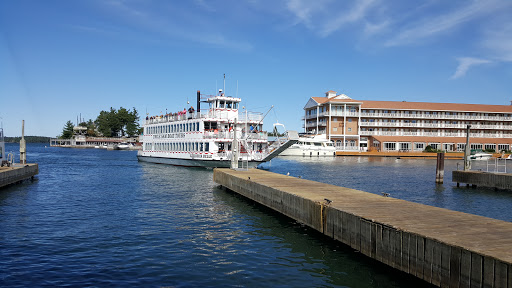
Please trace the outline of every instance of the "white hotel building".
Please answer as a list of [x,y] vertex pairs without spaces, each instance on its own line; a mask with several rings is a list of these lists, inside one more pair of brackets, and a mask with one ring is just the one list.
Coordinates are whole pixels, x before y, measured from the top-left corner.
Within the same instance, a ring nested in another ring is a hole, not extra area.
[[470,137],[470,143],[471,149],[491,149],[497,152],[511,149],[512,141],[512,105],[491,105],[413,102],[377,101],[355,100],[343,94],[337,95],[335,91],[327,91],[325,97],[311,97],[304,108],[305,112],[303,126],[306,133],[323,134],[329,139],[333,141],[338,150],[357,151],[375,150],[382,151],[423,151],[428,144],[435,149],[447,151],[463,151],[466,143],[466,126],[471,124]]

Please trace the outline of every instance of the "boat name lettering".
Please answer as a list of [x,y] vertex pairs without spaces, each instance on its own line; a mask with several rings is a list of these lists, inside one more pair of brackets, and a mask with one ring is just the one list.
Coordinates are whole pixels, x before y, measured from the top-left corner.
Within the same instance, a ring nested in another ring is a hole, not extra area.
[[154,135],[154,138],[185,138],[186,133],[171,133],[167,134],[164,134]]

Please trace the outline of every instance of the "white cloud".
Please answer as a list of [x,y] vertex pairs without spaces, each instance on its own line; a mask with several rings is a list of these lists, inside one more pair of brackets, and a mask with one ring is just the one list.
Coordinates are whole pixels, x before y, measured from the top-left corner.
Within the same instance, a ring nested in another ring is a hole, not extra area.
[[492,58],[498,61],[512,62],[512,22],[508,23],[504,23],[500,22],[499,24],[493,25],[486,30],[483,37],[482,46],[490,56]]
[[320,0],[316,1],[302,0],[288,0],[286,7],[295,17],[294,26],[301,23],[310,29],[314,28],[312,19],[314,15],[324,10],[327,6],[331,0]]
[[491,0],[489,1],[474,1],[469,5],[465,7],[457,7],[452,12],[433,17],[424,16],[419,22],[412,25],[412,27],[404,29],[393,38],[386,42],[386,46],[398,46],[402,45],[413,44],[418,41],[451,31],[464,23],[490,14],[510,6],[510,1],[501,1]]
[[338,30],[346,24],[350,23],[354,23],[363,20],[369,11],[377,1],[375,0],[361,0],[355,2],[355,4],[350,11],[341,13],[330,18],[325,24],[320,33],[321,36],[325,37]]
[[475,58],[469,57],[461,57],[463,58],[458,58],[459,64],[454,74],[455,75],[452,75],[451,79],[455,79],[460,78],[464,76],[471,66],[486,64],[491,63],[491,61],[484,59]]
[[[219,21],[213,21],[208,17],[204,17],[198,18],[195,11],[185,9],[181,6],[165,2],[155,5],[147,5],[147,2],[139,1],[111,0],[99,3],[116,16],[117,20],[123,21],[133,28],[155,34],[156,38],[178,39],[193,42],[212,45],[220,47],[224,47],[235,50],[248,51],[252,50],[252,46],[248,41],[232,39],[222,32],[217,23]],[[203,0],[195,0],[194,4],[202,9],[211,12],[216,9]]]

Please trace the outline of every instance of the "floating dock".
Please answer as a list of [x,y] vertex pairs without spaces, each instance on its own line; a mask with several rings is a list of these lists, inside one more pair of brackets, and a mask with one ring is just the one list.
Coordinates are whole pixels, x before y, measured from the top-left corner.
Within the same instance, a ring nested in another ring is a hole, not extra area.
[[359,251],[369,257],[440,287],[483,287],[512,288],[512,223],[420,204],[337,186],[292,177],[255,169],[244,171],[237,171],[229,169],[215,169],[213,178],[216,183],[300,222]]
[[17,183],[26,179],[31,178],[38,174],[38,164],[33,163],[31,164],[15,164],[9,167],[3,166],[5,167],[0,167],[0,188],[12,184]]
[[512,190],[512,174],[508,173],[499,173],[476,171],[452,171],[452,181],[457,183],[457,187],[461,183],[465,183],[469,186],[470,184],[474,186],[478,186],[501,189]]

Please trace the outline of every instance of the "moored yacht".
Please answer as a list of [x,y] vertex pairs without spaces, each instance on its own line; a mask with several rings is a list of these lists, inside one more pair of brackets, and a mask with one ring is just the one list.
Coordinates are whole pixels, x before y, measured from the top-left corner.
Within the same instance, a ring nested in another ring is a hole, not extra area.
[[[200,167],[230,167],[232,162],[249,167],[254,167],[261,163],[269,161],[298,140],[298,134],[294,131],[288,131],[286,139],[269,145],[266,131],[262,131],[263,121],[263,113],[239,112],[240,98],[225,96],[221,89],[218,95],[203,95],[197,90],[197,112],[193,107],[176,113],[147,117],[143,126],[142,149],[138,151],[137,158],[141,161],[181,166]],[[206,102],[209,108],[201,111],[201,102]]]
[[336,156],[336,150],[333,142],[326,139],[324,135],[299,134],[299,138],[298,142],[292,145],[280,154],[280,156],[301,156],[308,157],[331,156]]

